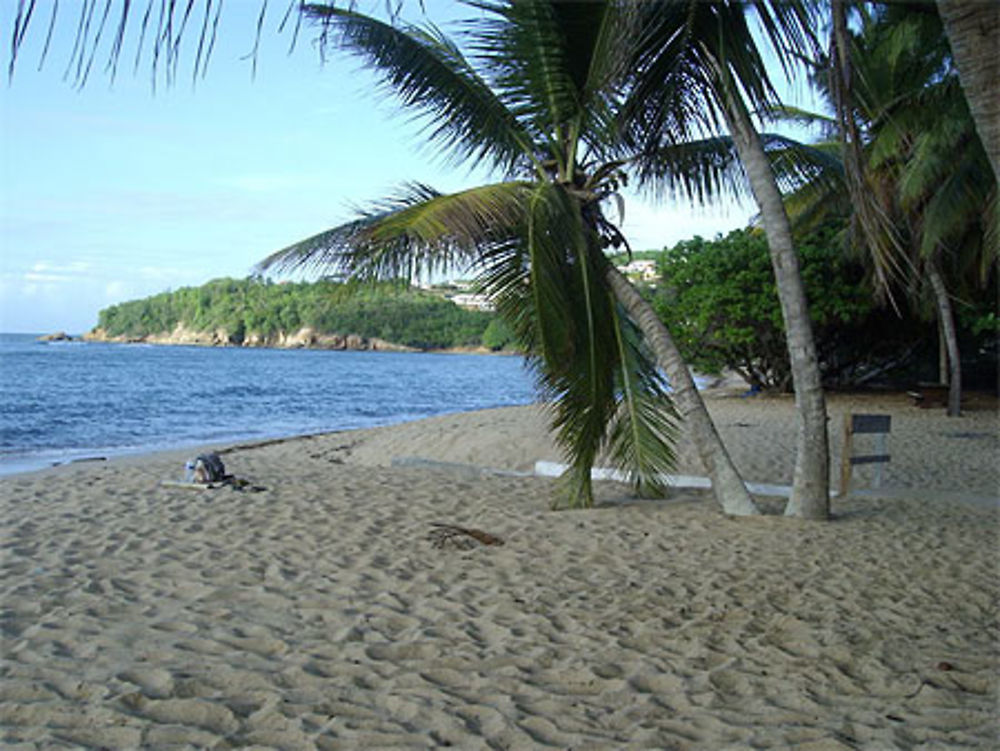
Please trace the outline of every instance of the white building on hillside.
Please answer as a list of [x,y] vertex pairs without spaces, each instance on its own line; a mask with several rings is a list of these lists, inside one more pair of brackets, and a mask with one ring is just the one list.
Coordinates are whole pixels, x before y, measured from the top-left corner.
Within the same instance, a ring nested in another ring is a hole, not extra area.
[[640,281],[650,282],[658,280],[657,263],[655,260],[634,260],[619,269],[627,277]]
[[496,308],[487,296],[481,294],[467,293],[463,293],[450,296],[450,300],[460,307],[472,310],[492,311]]

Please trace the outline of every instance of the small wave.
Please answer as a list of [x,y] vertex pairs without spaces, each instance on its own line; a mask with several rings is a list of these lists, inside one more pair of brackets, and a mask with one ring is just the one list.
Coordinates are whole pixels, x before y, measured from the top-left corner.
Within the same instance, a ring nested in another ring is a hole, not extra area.
[[280,393],[277,389],[250,384],[252,385],[228,385],[193,391],[190,396],[200,399],[241,399],[271,396]]

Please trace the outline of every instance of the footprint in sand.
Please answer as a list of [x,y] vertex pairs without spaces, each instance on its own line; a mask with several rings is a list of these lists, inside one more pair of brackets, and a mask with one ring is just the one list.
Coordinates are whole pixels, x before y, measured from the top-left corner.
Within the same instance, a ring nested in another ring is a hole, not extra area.
[[162,699],[170,697],[174,692],[174,680],[172,674],[167,670],[153,667],[145,668],[140,667],[127,670],[117,674],[119,679],[138,686],[145,697],[153,699]]
[[373,644],[366,648],[365,653],[369,659],[380,661],[384,660],[394,662],[408,660],[424,660],[433,659],[439,655],[439,649],[431,644],[411,643],[383,643],[381,644]]
[[120,699],[122,706],[131,712],[159,723],[193,726],[222,735],[229,735],[236,732],[239,727],[239,723],[232,711],[223,705],[209,701],[195,698],[185,699],[149,699],[141,693],[125,694]]
[[721,694],[736,696],[748,696],[754,694],[754,686],[747,676],[734,669],[728,668],[714,671],[709,675],[709,683]]

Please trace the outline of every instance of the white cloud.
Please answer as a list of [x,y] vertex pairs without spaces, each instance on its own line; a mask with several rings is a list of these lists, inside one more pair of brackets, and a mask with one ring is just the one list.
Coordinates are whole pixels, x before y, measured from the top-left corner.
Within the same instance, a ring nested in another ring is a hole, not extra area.
[[81,261],[73,261],[66,263],[59,263],[43,260],[34,263],[31,267],[31,272],[42,274],[50,273],[57,274],[76,274],[83,273],[89,270],[92,266],[91,262]]
[[104,297],[109,301],[121,301],[128,293],[128,285],[119,280],[115,280],[106,284],[104,288]]
[[74,277],[67,275],[48,273],[41,273],[33,271],[29,271],[24,274],[23,279],[28,282],[43,284],[60,284],[73,281]]

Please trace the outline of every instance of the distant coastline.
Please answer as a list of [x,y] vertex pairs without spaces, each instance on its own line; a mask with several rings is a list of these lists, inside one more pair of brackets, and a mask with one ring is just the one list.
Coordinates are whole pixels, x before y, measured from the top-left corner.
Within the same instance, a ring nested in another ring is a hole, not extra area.
[[329,281],[276,284],[268,280],[251,279],[216,279],[195,288],[184,288],[122,303],[100,310],[95,327],[82,338],[87,341],[229,347],[408,352],[482,352],[516,348],[514,335],[492,311],[462,307],[442,295],[389,283],[360,289]]
[[114,336],[97,327],[78,337],[67,336],[63,339],[51,338],[58,335],[39,337],[39,341],[55,341],[72,340],[90,342],[179,346],[228,347],[282,349],[307,349],[341,351],[364,351],[479,354],[518,354],[511,350],[495,351],[483,346],[422,348],[403,345],[375,337],[365,337],[360,335],[318,332],[310,327],[304,327],[292,333],[281,331],[269,335],[249,334],[238,341],[222,328],[212,331],[196,331],[179,324],[173,331],[147,334],[138,336],[118,335]]
[[211,330],[196,330],[179,323],[172,331],[132,335],[111,335],[101,327],[96,327],[81,337],[82,341],[101,342],[226,347],[257,347],[281,349],[319,349],[332,350],[414,352],[423,350],[394,343],[378,338],[369,338],[354,334],[343,334],[318,332],[309,326],[290,333],[281,330],[267,335],[250,333],[238,338],[223,328]]

